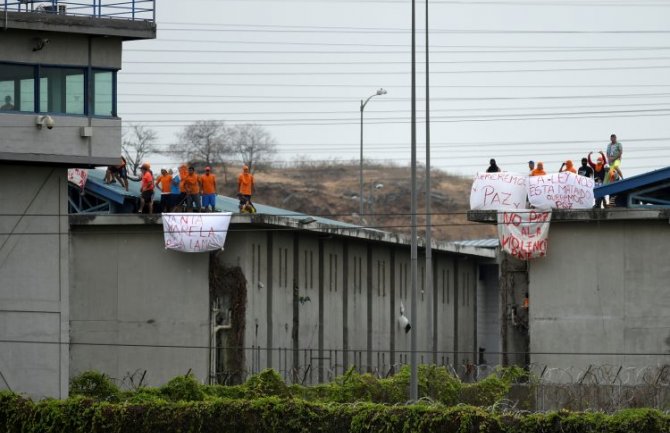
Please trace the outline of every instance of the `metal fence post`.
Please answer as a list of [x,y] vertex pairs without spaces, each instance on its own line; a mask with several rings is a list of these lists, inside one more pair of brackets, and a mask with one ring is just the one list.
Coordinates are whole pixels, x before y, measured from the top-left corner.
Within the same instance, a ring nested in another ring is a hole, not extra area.
[[132,19],[135,20],[135,0],[132,0]]

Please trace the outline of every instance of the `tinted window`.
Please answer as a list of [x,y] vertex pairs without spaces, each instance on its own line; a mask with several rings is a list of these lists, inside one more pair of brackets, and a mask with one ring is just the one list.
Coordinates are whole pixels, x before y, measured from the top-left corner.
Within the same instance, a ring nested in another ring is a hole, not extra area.
[[84,114],[85,101],[84,82],[84,70],[72,68],[57,68],[46,67],[41,68],[40,85],[40,104],[39,111],[44,112],[74,114]]
[[3,65],[0,69],[0,110],[7,111],[26,111],[30,112],[34,111],[34,67],[30,66],[16,65]]
[[93,73],[94,77],[93,86],[94,103],[93,114],[100,116],[114,116],[113,107],[113,73],[110,71],[94,71]]

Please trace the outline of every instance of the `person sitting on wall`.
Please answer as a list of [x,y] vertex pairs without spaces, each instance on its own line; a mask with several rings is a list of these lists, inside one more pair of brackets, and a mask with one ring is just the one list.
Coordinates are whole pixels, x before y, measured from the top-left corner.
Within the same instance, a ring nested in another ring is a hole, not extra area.
[[5,98],[5,104],[1,106],[0,105],[0,110],[7,111],[11,111],[15,110],[15,107],[13,103],[12,105],[12,97],[9,95],[8,94]]
[[125,158],[122,156],[120,156],[121,161],[120,165],[116,166],[109,166],[106,172],[104,182],[108,184],[113,183],[118,181],[121,186],[128,192],[128,178],[127,173],[126,162]]
[[240,213],[256,213],[256,209],[250,199],[241,194],[238,194],[239,204]]

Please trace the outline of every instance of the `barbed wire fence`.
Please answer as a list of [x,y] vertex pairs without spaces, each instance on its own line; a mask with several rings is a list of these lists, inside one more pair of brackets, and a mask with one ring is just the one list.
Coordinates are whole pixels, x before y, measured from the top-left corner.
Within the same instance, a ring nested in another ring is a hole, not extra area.
[[[529,374],[527,378],[514,384],[504,404],[508,408],[535,411],[544,411],[565,409],[576,410],[600,410],[608,412],[629,408],[644,407],[670,410],[670,364],[630,366],[603,364],[580,367],[558,367],[540,364],[532,364],[525,367]],[[345,365],[328,354],[321,365],[316,358],[304,357],[305,362],[295,366],[280,362],[275,368],[287,383],[293,383],[309,386],[319,382],[318,378],[322,377],[324,382],[331,382],[352,366],[360,373],[369,373],[379,379],[390,377],[399,371],[407,362],[369,366],[364,363],[356,362]],[[459,364],[447,363],[439,364],[464,383],[474,383],[499,372],[502,366],[490,364],[474,364],[468,361]],[[218,372],[216,383],[227,384],[226,377],[237,377],[245,380],[257,371]],[[363,361],[360,357],[352,356],[353,361]]]

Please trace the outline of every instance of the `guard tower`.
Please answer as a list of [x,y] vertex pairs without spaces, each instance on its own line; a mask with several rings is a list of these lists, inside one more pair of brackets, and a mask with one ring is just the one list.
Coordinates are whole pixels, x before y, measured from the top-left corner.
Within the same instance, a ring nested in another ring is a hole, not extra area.
[[121,119],[117,110],[117,74],[121,67],[123,41],[156,38],[155,0],[84,0],[72,1],[0,0],[0,178],[0,341],[0,389],[7,389],[37,397],[67,397],[69,376],[69,349],[72,344],[82,344],[71,331],[69,312],[71,302],[76,302],[77,289],[82,285],[95,283],[70,281],[69,270],[68,182],[67,168],[118,165],[121,152]]

